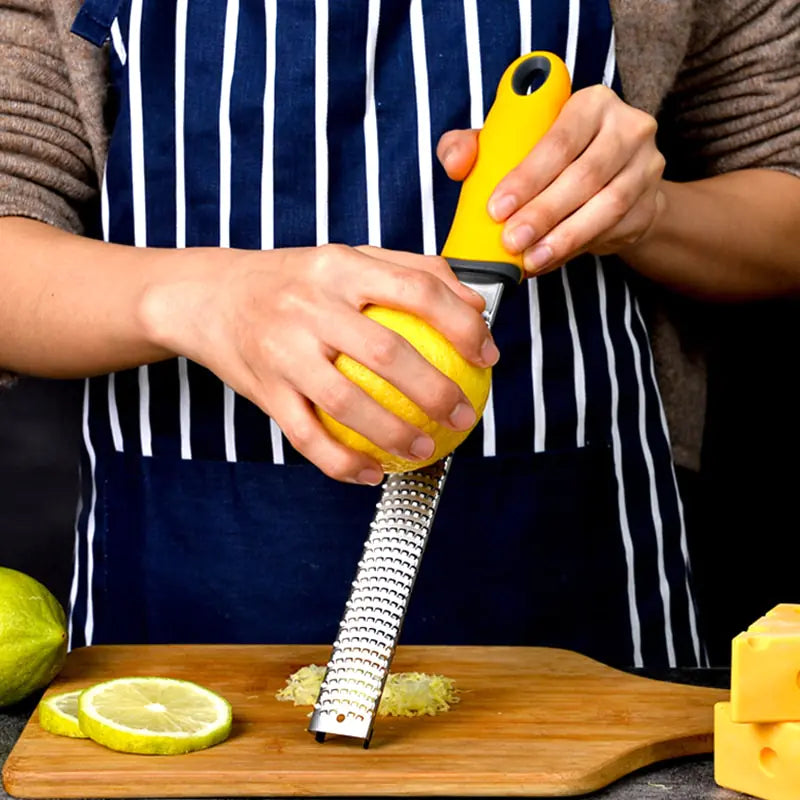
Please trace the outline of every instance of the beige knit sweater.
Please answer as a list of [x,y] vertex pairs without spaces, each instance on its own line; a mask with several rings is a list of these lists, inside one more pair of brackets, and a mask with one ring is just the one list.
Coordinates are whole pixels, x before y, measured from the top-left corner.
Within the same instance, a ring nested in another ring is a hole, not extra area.
[[[662,128],[679,144],[668,165],[684,178],[695,178],[747,167],[777,168],[800,175],[800,2],[791,0],[611,0],[617,35],[617,57],[627,102],[659,116]],[[107,134],[103,119],[107,54],[68,32],[80,0],[0,0],[0,214],[35,218],[79,234],[83,218],[95,197],[106,154]],[[663,293],[661,310],[653,322],[653,348],[677,463],[698,467],[705,405],[705,376],[702,355],[691,347],[678,320],[686,319],[687,305],[682,302],[680,315],[670,311],[673,299]]]

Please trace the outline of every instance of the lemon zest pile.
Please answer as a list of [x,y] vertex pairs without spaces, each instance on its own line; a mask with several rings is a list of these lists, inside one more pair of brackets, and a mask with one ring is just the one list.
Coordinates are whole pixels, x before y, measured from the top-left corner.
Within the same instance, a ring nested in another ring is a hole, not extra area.
[[[458,692],[452,679],[442,675],[417,672],[406,672],[402,673],[392,673],[388,676],[377,712],[379,716],[408,716],[434,715],[448,711],[452,704],[459,702]],[[326,668],[313,664],[299,669],[288,678],[285,686],[276,693],[276,698],[281,701],[291,701],[297,706],[313,706],[317,699]]]

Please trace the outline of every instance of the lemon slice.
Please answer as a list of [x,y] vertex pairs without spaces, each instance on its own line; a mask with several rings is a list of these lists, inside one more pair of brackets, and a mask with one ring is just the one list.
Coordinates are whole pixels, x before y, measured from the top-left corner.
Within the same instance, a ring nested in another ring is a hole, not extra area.
[[83,690],[82,689],[49,696],[41,700],[38,707],[39,724],[45,730],[54,734],[75,738],[89,738],[80,728],[78,717],[78,699]]
[[232,719],[231,706],[226,700],[208,689],[188,681],[157,677],[123,677],[95,685],[81,693],[78,705],[78,716],[81,727],[92,740],[107,747],[121,752],[147,754],[180,754],[209,747],[226,739],[230,732]]

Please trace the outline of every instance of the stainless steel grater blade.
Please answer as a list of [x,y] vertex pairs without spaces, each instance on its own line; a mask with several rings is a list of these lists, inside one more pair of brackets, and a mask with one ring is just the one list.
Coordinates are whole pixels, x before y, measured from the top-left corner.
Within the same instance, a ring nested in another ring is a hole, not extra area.
[[[451,455],[425,468],[411,472],[390,474],[387,478],[358,565],[356,574],[308,729],[321,743],[328,732],[362,739],[365,749],[370,745],[374,720],[399,636],[421,560],[452,459]],[[483,316],[491,328],[505,287],[495,270],[480,266],[481,275],[469,270],[469,280],[465,279],[467,264],[451,263],[463,282],[481,294],[487,302]]]
[[364,739],[364,748],[369,746],[375,717],[420,563],[452,457],[448,457],[427,467],[413,472],[392,474],[388,476],[362,553],[317,702],[308,729],[315,733],[318,741],[323,741],[327,732]]

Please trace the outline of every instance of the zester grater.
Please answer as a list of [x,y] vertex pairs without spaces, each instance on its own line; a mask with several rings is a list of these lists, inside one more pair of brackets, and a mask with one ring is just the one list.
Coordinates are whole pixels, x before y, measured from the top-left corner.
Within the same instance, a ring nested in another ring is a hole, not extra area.
[[[362,739],[365,749],[370,744],[376,714],[419,567],[453,456],[449,456],[423,469],[388,475],[367,537],[308,729],[321,743],[329,732]],[[456,213],[442,253],[461,280],[484,296],[486,303],[484,317],[491,328],[504,291],[522,280],[521,258],[510,255],[501,244],[502,225],[488,217],[487,202],[498,181],[518,164],[551,125],[570,93],[570,77],[562,61],[550,53],[534,52],[511,63],[501,79],[497,94],[479,136],[478,160],[462,186]]]

